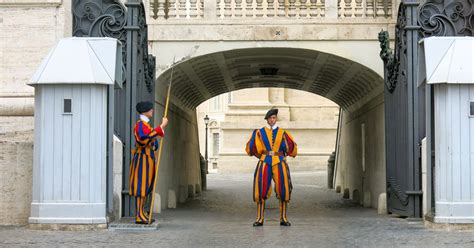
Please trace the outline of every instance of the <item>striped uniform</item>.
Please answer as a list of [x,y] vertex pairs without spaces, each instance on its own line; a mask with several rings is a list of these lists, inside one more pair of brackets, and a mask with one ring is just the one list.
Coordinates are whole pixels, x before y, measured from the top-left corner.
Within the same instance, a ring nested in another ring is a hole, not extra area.
[[147,216],[144,211],[145,199],[147,195],[151,193],[154,181],[155,173],[155,156],[154,152],[158,149],[158,136],[163,137],[165,132],[159,126],[154,129],[145,121],[139,119],[134,128],[134,133],[136,142],[136,146],[133,152],[133,155],[130,166],[130,185],[129,194],[136,197],[136,222],[147,222]]
[[[263,217],[265,205],[265,200],[269,198],[271,194],[271,182],[273,178],[275,185],[276,197],[280,200],[281,218],[286,221],[286,208],[291,196],[292,186],[289,168],[285,158],[287,156],[295,157],[297,154],[297,146],[293,138],[289,132],[280,128],[271,129],[267,127],[254,130],[246,146],[246,151],[249,156],[256,156],[259,160],[256,167],[254,176],[253,197],[254,201],[258,203],[258,210],[257,221],[263,222]],[[281,153],[272,156],[267,154],[271,151]]]

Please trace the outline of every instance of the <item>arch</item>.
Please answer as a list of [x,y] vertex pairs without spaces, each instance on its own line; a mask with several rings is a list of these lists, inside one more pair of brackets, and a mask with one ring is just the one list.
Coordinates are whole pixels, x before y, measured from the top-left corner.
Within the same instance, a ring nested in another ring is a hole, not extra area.
[[222,51],[185,59],[163,72],[157,79],[158,89],[168,83],[173,70],[173,83],[172,92],[174,99],[189,108],[193,109],[206,100],[218,95],[235,90],[248,88],[263,87],[276,87],[296,89],[313,93],[328,98],[342,107],[347,108],[360,100],[376,89],[383,85],[383,80],[381,76],[371,69],[355,61],[332,54],[309,49],[280,47],[266,47],[264,48],[246,48]]

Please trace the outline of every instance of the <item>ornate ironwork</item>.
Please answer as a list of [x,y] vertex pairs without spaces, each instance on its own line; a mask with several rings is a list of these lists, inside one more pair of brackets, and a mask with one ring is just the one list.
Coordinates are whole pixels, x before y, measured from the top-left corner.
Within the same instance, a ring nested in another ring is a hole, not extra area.
[[82,37],[113,37],[125,42],[126,31],[123,29],[126,25],[126,9],[120,2],[113,0],[73,0],[73,6],[72,10],[73,18],[73,36]]
[[141,4],[139,9],[138,22],[139,30],[137,34],[138,37],[137,42],[137,57],[143,62],[140,64],[138,64],[138,72],[143,76],[138,77],[139,83],[138,81],[139,86],[142,81],[143,81],[149,94],[152,93],[154,89],[154,79],[155,63],[154,56],[148,55],[148,40],[146,18],[145,12],[143,4]]
[[428,0],[420,6],[418,12],[418,22],[421,27],[420,32],[422,37],[437,36],[473,36],[474,32],[474,4],[473,0]]
[[145,73],[144,72],[145,78],[145,80],[147,88],[150,93],[154,90],[153,89],[155,78],[155,72],[156,72],[155,68],[156,64],[156,60],[154,56],[148,55],[147,59],[147,63],[145,63],[146,66],[144,67]]
[[[378,41],[379,39],[381,49],[380,56],[384,62],[386,72],[385,85],[388,91],[392,93],[395,89],[400,76],[406,76],[405,70],[402,70],[401,75],[400,74],[400,65],[406,58],[406,33],[405,29],[406,25],[406,7],[404,4],[400,4],[397,21],[395,28],[395,50],[390,49],[389,35],[387,31],[381,31],[378,36]],[[402,56],[404,57],[402,60]]]
[[109,37],[118,39],[122,44],[122,54],[123,64],[122,73],[123,83],[126,82],[125,72],[127,55],[126,52],[126,36],[127,32],[125,29],[127,22],[126,9],[121,2],[114,0],[73,0],[72,4],[73,26],[72,34],[76,37]]
[[388,196],[386,197],[390,197],[390,193],[391,195],[392,193],[398,198],[400,202],[403,206],[407,206],[409,202],[409,197],[406,193],[402,191],[396,182],[392,177],[388,177],[387,184],[387,192]]
[[381,50],[380,56],[384,62],[384,75],[385,89],[384,96],[386,141],[387,191],[387,206],[389,211],[404,216],[421,216],[420,197],[413,195],[407,195],[406,191],[418,191],[420,186],[418,171],[419,165],[417,159],[419,155],[419,150],[416,144],[424,135],[420,119],[425,116],[423,111],[424,93],[417,85],[418,74],[417,65],[419,31],[417,16],[418,0],[405,0],[400,4],[395,29],[395,50],[390,50],[388,32],[384,31],[379,33],[379,38]]

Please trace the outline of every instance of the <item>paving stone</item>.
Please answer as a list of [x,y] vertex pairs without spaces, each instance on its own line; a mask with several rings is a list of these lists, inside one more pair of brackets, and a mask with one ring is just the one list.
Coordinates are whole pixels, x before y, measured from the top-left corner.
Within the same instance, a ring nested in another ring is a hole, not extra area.
[[[174,209],[166,209],[155,217],[160,224],[159,230],[145,232],[127,231],[83,231],[79,232],[67,231],[45,231],[31,230],[24,227],[0,227],[0,247],[111,247],[175,247],[357,247],[474,247],[474,230],[456,231],[449,231],[425,228],[422,222],[410,221],[388,215],[378,215],[376,209],[366,208],[326,188],[325,171],[305,173],[300,172],[291,174],[294,188],[288,214],[292,227],[280,227],[279,222],[279,209],[275,207],[268,208],[264,227],[255,228],[251,225],[255,217],[256,207],[252,200],[252,174],[232,175],[208,174],[208,190]],[[277,201],[273,192],[268,206],[276,206]]]

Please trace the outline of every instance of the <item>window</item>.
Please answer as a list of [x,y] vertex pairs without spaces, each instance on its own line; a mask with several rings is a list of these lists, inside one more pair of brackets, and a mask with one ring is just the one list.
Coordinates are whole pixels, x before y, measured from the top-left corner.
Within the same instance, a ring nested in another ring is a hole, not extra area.
[[64,113],[67,114],[72,114],[72,99],[64,99]]
[[220,95],[214,98],[213,99],[213,106],[212,110],[215,111],[219,111],[221,110],[221,106],[222,96]]
[[470,102],[470,116],[473,117],[474,117],[474,102]]
[[213,156],[216,157],[218,156],[219,152],[219,133],[213,133]]

